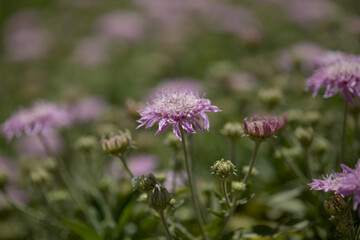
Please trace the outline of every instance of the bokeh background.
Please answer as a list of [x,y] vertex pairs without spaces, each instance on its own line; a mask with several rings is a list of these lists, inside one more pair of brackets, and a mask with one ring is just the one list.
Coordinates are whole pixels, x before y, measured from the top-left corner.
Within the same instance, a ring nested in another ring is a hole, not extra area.
[[[192,136],[192,155],[199,181],[204,187],[217,186],[217,180],[209,174],[211,164],[222,157],[230,158],[229,143],[219,130],[228,121],[241,121],[247,116],[266,113],[278,115],[286,113],[290,124],[277,141],[290,152],[301,168],[305,169],[304,163],[296,150],[297,144],[293,133],[296,126],[313,126],[320,146],[326,148],[320,155],[314,147],[318,177],[334,168],[339,137],[343,100],[340,95],[326,100],[319,96],[312,98],[311,93],[305,92],[305,80],[320,63],[321,56],[329,51],[341,51],[359,55],[360,39],[360,2],[356,0],[251,0],[231,1],[209,0],[135,0],[131,1],[95,0],[36,0],[20,1],[6,0],[0,2],[0,121],[4,122],[11,114],[22,106],[26,108],[40,98],[73,107],[76,113],[84,111],[83,121],[79,115],[79,124],[56,135],[53,140],[58,142],[60,154],[77,166],[78,154],[73,147],[79,136],[92,135],[99,139],[107,131],[126,128],[132,131],[138,146],[130,155],[149,154],[156,157],[155,164],[148,168],[155,172],[160,172],[172,167],[171,150],[164,147],[165,133],[154,137],[155,130],[136,130],[136,111],[146,100],[156,88],[169,82],[186,81],[198,84],[207,98],[221,109],[221,113],[210,113],[210,131]],[[311,210],[313,206],[306,200],[306,188],[300,187],[298,192],[287,192],[300,184],[285,163],[275,154],[277,145],[270,141],[261,148],[256,168],[259,172],[253,183],[252,190],[257,193],[253,201],[246,206],[234,222],[235,227],[251,226],[259,222],[272,226],[284,220],[317,219],[319,214]],[[8,159],[18,167],[30,156],[39,155],[40,150],[33,154],[35,147],[26,143],[26,139],[16,139],[10,142],[0,137],[0,155]],[[30,239],[18,231],[20,227],[11,214],[0,210],[0,240],[2,231],[12,229],[5,239]],[[248,139],[238,141],[237,155],[240,166],[248,164],[254,144]],[[332,239],[326,233],[312,229],[304,228],[296,239]],[[354,143],[347,145],[347,164],[354,165],[358,156],[358,145]],[[350,119],[347,142],[354,142],[356,122]],[[288,194],[284,201],[269,200],[271,195],[284,191]],[[110,158],[103,154],[97,153],[96,158],[101,159],[103,168],[110,164]],[[25,179],[20,179],[16,189],[26,192],[28,187]],[[131,239],[142,239],[153,233],[143,235],[129,235]],[[329,224],[320,221],[320,228]]]

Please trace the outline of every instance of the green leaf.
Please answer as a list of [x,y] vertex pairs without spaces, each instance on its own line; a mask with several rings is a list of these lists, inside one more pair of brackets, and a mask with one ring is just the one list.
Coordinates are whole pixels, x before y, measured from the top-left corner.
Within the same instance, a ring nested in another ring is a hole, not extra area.
[[76,222],[65,218],[62,219],[66,225],[76,233],[81,236],[84,240],[103,240],[103,239],[97,232],[87,225],[83,223]]
[[121,234],[123,230],[125,225],[128,221],[128,220],[131,215],[134,203],[135,203],[135,195],[133,194],[129,196],[123,207],[120,215],[118,219],[117,228],[116,226],[117,232],[119,232]]
[[223,211],[215,211],[211,209],[207,209],[207,211],[213,214],[218,217],[223,218],[225,216],[225,212]]

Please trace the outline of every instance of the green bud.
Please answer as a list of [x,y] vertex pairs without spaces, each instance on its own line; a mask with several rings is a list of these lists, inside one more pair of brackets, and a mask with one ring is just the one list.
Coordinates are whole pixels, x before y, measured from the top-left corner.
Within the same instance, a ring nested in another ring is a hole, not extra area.
[[324,138],[315,138],[314,141],[312,149],[314,152],[315,153],[320,155],[324,154],[327,150],[329,150],[331,146],[330,145],[329,141]]
[[232,174],[236,175],[236,168],[234,164],[232,164],[230,160],[226,160],[226,161],[223,159],[216,161],[211,167],[211,174],[213,174],[217,176],[217,177],[221,179],[225,179],[232,175]]
[[[248,165],[244,166],[243,167],[243,173],[246,174],[249,172],[250,168],[250,166]],[[251,173],[251,175],[256,176],[260,173],[259,172],[254,166]]]
[[36,169],[30,173],[30,179],[33,183],[37,184],[46,183],[53,179],[52,177],[49,173],[45,168],[39,168],[37,169]]
[[299,127],[295,130],[295,135],[297,139],[304,148],[308,148],[311,144],[313,140],[313,129],[311,128],[303,129],[305,128]]
[[245,190],[246,186],[246,184],[242,182],[237,181],[233,181],[231,184],[232,191],[235,192],[241,192]]
[[181,147],[181,142],[177,136],[172,133],[168,133],[164,141],[165,144],[169,146],[175,151],[179,150]]
[[341,216],[343,217],[338,217],[338,220],[336,224],[336,230],[342,233],[346,233],[353,228],[353,223],[352,219],[350,219],[346,216]]
[[272,88],[268,89],[261,89],[258,94],[259,97],[262,102],[270,108],[272,108],[279,104],[283,99],[283,94],[281,90],[277,88]]
[[221,131],[221,133],[227,137],[230,141],[235,142],[236,140],[244,135],[244,131],[242,125],[238,122],[230,122],[226,123]]
[[318,125],[316,124],[319,122],[320,118],[320,113],[317,111],[310,111],[306,113],[304,118],[305,122],[306,123],[312,126]]
[[137,189],[141,191],[146,193],[152,191],[158,182],[158,181],[154,175],[150,173],[150,174],[143,175],[138,177],[134,177],[132,180],[132,184],[134,189]]
[[153,191],[148,194],[148,200],[150,207],[158,211],[162,211],[166,208],[169,203],[171,199],[171,195],[170,194],[164,187],[160,186],[161,187],[155,187]]
[[332,195],[330,201],[325,201],[324,204],[325,209],[328,214],[333,215],[337,215],[335,216],[341,215],[345,215],[347,212],[349,208],[348,203],[339,195]]
[[295,124],[300,124],[298,123],[302,122],[303,114],[304,114],[301,110],[297,109],[295,110],[290,110],[286,112],[286,114],[287,122],[292,125]]
[[84,136],[82,137],[81,137],[76,141],[74,145],[77,150],[84,152],[89,152],[94,149],[98,146],[98,140],[93,136]]
[[134,147],[133,145],[134,143],[132,139],[130,131],[126,130],[124,131],[119,131],[118,135],[113,135],[108,138],[102,138],[101,142],[102,150],[106,152],[113,155],[122,155],[126,153],[129,149]]

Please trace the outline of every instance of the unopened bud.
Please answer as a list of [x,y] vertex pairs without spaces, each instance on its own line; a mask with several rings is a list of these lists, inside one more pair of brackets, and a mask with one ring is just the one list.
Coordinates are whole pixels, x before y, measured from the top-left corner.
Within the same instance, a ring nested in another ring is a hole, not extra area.
[[349,207],[346,201],[339,195],[332,195],[330,201],[325,201],[324,204],[325,209],[328,214],[332,215],[336,215],[336,216],[340,215],[344,215],[348,211]]
[[143,192],[147,192],[145,193],[152,191],[158,182],[156,178],[153,174],[146,174],[132,179],[132,184],[134,189],[137,189]]
[[172,133],[169,133],[166,137],[164,141],[166,145],[170,146],[174,151],[176,151],[180,149],[181,147],[181,142],[177,136]]
[[223,159],[216,161],[211,167],[211,174],[213,174],[215,175],[221,179],[225,179],[232,175],[232,174],[236,175],[236,168],[234,164],[232,164],[230,160],[226,160],[226,161]]
[[237,181],[233,181],[231,184],[232,190],[234,192],[241,192],[245,190],[246,186],[246,184],[242,182]]
[[298,124],[302,121],[303,115],[304,114],[301,110],[297,109],[293,110],[290,110],[286,112],[286,115],[288,123],[292,125],[294,124]]
[[98,146],[98,140],[93,136],[84,136],[82,137],[81,137],[76,141],[74,145],[77,150],[84,152],[89,152],[94,149]]
[[279,104],[283,99],[283,94],[281,90],[276,88],[273,88],[269,89],[264,89],[260,90],[258,95],[261,101],[270,108],[272,108]]
[[295,131],[295,135],[297,139],[304,148],[308,148],[311,144],[313,140],[313,132],[312,128],[309,128],[305,129],[301,127],[298,127]]
[[[250,166],[248,165],[243,166],[243,170],[242,168],[244,174],[247,174],[249,172],[250,168]],[[251,175],[256,176],[260,173],[259,172],[255,167],[253,167],[251,173]]]
[[325,153],[326,151],[330,149],[330,145],[329,141],[324,138],[315,138],[314,141],[312,149],[314,152],[315,153],[321,155]]
[[145,107],[145,104],[141,102],[134,101],[133,99],[126,99],[125,104],[125,109],[130,116],[134,119],[136,119],[140,118],[140,114],[137,112],[141,109]]
[[45,183],[52,179],[52,178],[48,171],[44,168],[37,168],[39,169],[35,169],[30,175],[30,178],[33,183],[38,184]]
[[318,121],[319,123],[320,117],[320,113],[317,111],[310,111],[305,114],[305,123],[309,124],[309,125],[313,126],[317,125]]
[[158,211],[162,211],[166,208],[169,203],[171,199],[171,195],[170,194],[164,187],[160,186],[156,186],[153,191],[148,194],[148,199],[150,207]]
[[238,122],[230,122],[226,123],[221,131],[221,133],[230,139],[230,141],[234,142],[239,138],[244,135],[244,131],[242,125]]
[[110,154],[117,155],[122,155],[126,153],[129,149],[133,147],[133,143],[134,143],[131,136],[131,133],[127,130],[123,131],[119,131],[119,133],[108,138],[103,138],[101,141],[102,150]]

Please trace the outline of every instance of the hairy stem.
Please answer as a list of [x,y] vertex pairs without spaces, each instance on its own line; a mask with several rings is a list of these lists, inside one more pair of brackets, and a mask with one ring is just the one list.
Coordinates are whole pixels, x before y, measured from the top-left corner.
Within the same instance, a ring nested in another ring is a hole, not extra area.
[[232,203],[230,201],[227,191],[226,185],[226,181],[227,180],[224,179],[220,180],[221,184],[221,187],[224,198],[225,198],[228,209],[232,207]]
[[196,185],[195,180],[193,177],[191,168],[191,164],[189,160],[187,151],[186,146],[186,141],[184,131],[181,127],[180,129],[182,140],[182,144],[184,155],[185,165],[188,177],[189,187],[190,187],[191,195],[192,200],[195,211],[196,216],[199,223],[202,234],[205,240],[208,240],[209,238],[206,232],[204,220],[203,220],[199,202],[197,196]]

